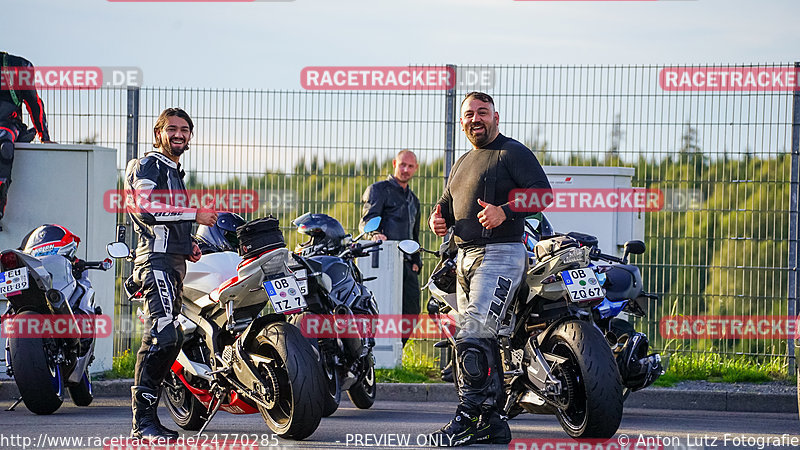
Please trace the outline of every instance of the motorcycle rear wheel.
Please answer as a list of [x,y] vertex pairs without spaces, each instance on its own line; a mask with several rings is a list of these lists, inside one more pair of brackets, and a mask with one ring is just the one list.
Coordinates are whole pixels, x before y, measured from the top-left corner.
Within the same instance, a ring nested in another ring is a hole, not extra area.
[[562,394],[560,398],[566,406],[558,409],[557,416],[564,430],[573,438],[610,438],[615,434],[621,422],[623,407],[623,397],[621,380],[614,356],[604,337],[591,323],[577,320],[561,323],[545,340],[542,346],[543,352],[555,354],[568,359],[564,364],[554,367],[553,375],[562,382]]
[[[14,378],[26,407],[33,413],[41,415],[53,414],[63,403],[63,380],[59,366],[52,362],[45,347],[45,338],[38,337],[30,338],[11,337],[9,340]],[[25,311],[8,320],[22,319],[24,322],[26,316],[30,317],[39,314],[32,311]]]
[[361,409],[369,409],[375,402],[377,389],[372,351],[364,357],[362,364],[366,366],[361,378],[352,386],[348,390],[348,396],[354,405]]
[[277,396],[274,407],[268,409],[258,405],[264,420],[270,429],[280,437],[298,440],[308,437],[317,429],[322,417],[324,396],[328,395],[323,382],[324,378],[318,354],[296,326],[284,322],[268,324],[256,337],[250,351],[273,360],[269,368],[261,367],[261,374],[266,377],[274,376],[277,387]]

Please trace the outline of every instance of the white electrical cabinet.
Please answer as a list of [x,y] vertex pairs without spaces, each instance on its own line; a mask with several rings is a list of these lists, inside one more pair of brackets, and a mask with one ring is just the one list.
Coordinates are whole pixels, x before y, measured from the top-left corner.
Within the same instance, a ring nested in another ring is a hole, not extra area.
[[[636,211],[580,211],[570,212],[545,210],[544,214],[551,223],[555,231],[564,233],[576,231],[596,236],[600,248],[604,253],[621,256],[624,243],[632,239],[644,240],[644,209]],[[548,166],[543,167],[554,190],[563,189],[631,189],[632,181],[636,169],[624,167]]]
[[[116,215],[105,208],[104,201],[106,192],[115,189],[118,175],[116,164],[117,150],[91,145],[35,144],[19,144],[15,144],[15,157],[5,216],[0,222],[0,250],[19,247],[22,239],[29,231],[43,224],[60,224],[82,239],[76,257],[87,260],[102,260],[108,257],[105,246],[115,240]],[[114,269],[106,272],[91,270],[88,275],[96,292],[94,301],[113,322],[115,299]],[[90,367],[92,374],[111,369],[113,352],[113,330],[111,336],[96,339],[95,360]],[[6,310],[6,302],[3,298],[0,302],[0,314]],[[0,375],[5,376],[5,366],[0,362]]]
[[[357,264],[365,278],[378,277],[374,280],[365,282],[365,286],[373,293],[378,304],[379,315],[390,315],[397,317],[402,314],[403,256],[397,246],[399,241],[384,241],[380,251],[376,252],[369,256],[357,259]],[[376,338],[376,345],[374,349],[376,368],[394,368],[400,366],[402,361],[402,342],[400,337]]]

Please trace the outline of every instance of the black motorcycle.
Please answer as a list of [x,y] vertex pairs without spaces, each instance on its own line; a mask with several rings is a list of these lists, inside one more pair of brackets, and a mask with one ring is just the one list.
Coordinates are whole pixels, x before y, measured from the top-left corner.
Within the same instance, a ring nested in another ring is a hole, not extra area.
[[[506,398],[504,412],[509,418],[524,412],[555,415],[565,431],[573,438],[609,438],[616,432],[621,420],[626,386],[614,352],[620,343],[607,341],[609,322],[604,320],[612,316],[598,313],[597,309],[606,300],[606,292],[603,288],[608,270],[596,270],[595,261],[617,259],[609,255],[602,254],[586,235],[561,235],[553,233],[544,218],[531,223],[523,239],[530,252],[530,262],[526,277],[502,323],[509,328],[509,333],[500,335],[499,340],[503,363]],[[431,294],[427,310],[439,324],[450,322],[444,315],[454,316],[458,324],[459,313],[456,298],[456,248],[448,234],[440,250],[432,253],[442,258],[426,286]],[[451,354],[455,348],[455,333],[450,328],[439,325],[447,339],[435,345]],[[628,254],[644,252],[644,243],[630,240],[625,247],[625,256],[618,262],[625,262]],[[420,250],[419,245],[412,241],[402,241],[400,250],[410,254]],[[651,374],[647,381],[651,382],[662,372],[659,365]],[[644,364],[659,361],[658,356],[645,357]],[[457,365],[453,365],[453,379],[458,379]]]
[[[364,279],[355,263],[356,259],[378,250],[382,242],[378,241],[362,244],[357,241],[366,233],[376,230],[380,223],[380,217],[373,218],[364,227],[362,234],[354,238],[347,234],[337,220],[324,214],[313,214],[307,213],[292,221],[299,233],[309,236],[309,240],[298,246],[294,255],[296,264],[292,268],[299,280],[306,280],[301,285],[301,291],[306,297],[309,313],[339,318],[370,317],[378,315],[378,306],[371,291],[363,285]],[[376,342],[368,330],[358,334],[347,333],[309,338],[321,353],[321,360],[328,388],[324,403],[323,416],[329,416],[337,410],[342,391],[347,391],[351,401],[359,408],[368,409],[373,405],[376,395],[373,348]],[[307,320],[310,316],[306,314],[300,321]],[[302,323],[298,325],[303,330],[307,328]]]

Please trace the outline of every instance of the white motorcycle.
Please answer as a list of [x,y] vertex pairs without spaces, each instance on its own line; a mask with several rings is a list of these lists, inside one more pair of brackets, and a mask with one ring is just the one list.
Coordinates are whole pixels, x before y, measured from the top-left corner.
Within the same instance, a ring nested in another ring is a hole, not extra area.
[[[290,255],[282,240],[252,257],[242,259],[227,241],[223,234],[236,231],[221,229],[220,225],[229,227],[237,216],[221,212],[216,226],[198,228],[204,254],[197,263],[188,263],[184,282],[182,311],[179,317],[184,336],[184,343],[170,374],[164,382],[167,406],[175,422],[183,429],[202,432],[217,412],[221,410],[234,414],[260,413],[270,429],[283,438],[302,439],[312,434],[320,423],[323,408],[324,380],[318,353],[296,327],[286,320],[289,315],[300,313],[307,307],[300,290],[299,281],[289,269]],[[109,253],[116,257],[128,256],[127,245],[119,242],[109,247]],[[127,281],[126,288],[135,300],[137,292]]]
[[52,414],[62,405],[65,386],[76,406],[88,406],[93,400],[92,386],[88,368],[94,358],[95,335],[94,320],[102,311],[94,302],[95,292],[86,273],[90,268],[105,271],[113,267],[111,258],[96,262],[80,260],[74,256],[80,239],[60,225],[44,225],[33,230],[24,238],[20,249],[4,250],[0,255],[0,293],[8,299],[8,309],[3,316],[4,329],[13,331],[6,341],[7,374],[13,377],[22,396],[7,410],[13,410],[22,400],[29,410],[37,414]]

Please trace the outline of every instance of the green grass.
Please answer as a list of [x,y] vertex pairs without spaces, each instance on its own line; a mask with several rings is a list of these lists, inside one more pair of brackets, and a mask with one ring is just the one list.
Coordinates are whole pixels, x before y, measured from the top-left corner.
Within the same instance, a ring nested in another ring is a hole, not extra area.
[[726,357],[718,354],[691,354],[675,353],[670,356],[666,373],[659,378],[654,384],[655,386],[670,387],[681,381],[690,380],[704,380],[712,382],[762,382],[780,380],[787,380],[785,361],[781,358],[776,358],[760,361],[753,357],[743,356]]
[[133,378],[136,359],[136,355],[130,349],[112,358],[112,369],[107,371],[103,374],[103,378],[108,379],[129,378]]
[[438,362],[424,352],[420,342],[410,339],[407,343],[403,350],[402,362],[402,366],[391,369],[376,369],[376,378],[378,382],[399,383],[434,383],[441,382],[439,375]]

